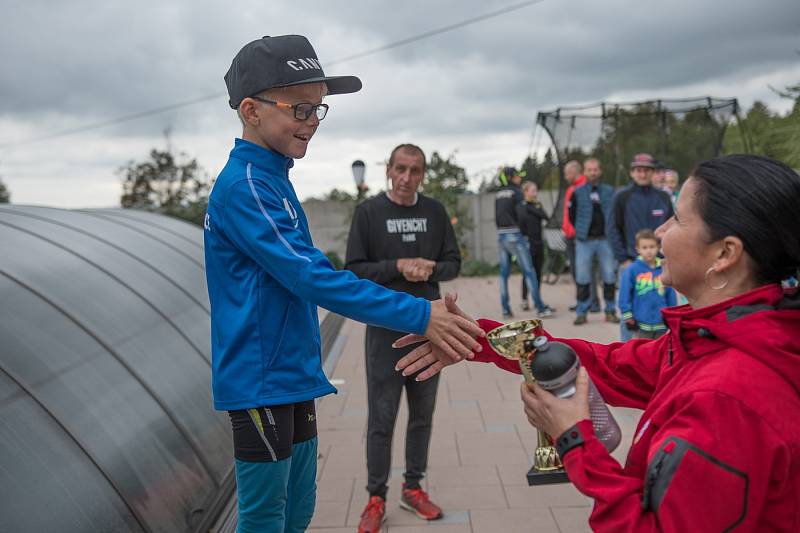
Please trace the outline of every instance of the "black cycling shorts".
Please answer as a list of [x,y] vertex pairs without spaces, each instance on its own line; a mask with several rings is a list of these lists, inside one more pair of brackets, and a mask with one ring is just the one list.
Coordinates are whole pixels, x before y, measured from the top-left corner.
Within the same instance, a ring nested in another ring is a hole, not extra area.
[[315,404],[314,399],[299,403],[255,408],[243,410],[229,411],[233,431],[234,455],[236,459],[251,462],[274,462],[289,458],[292,451],[292,445],[309,440],[317,435]]

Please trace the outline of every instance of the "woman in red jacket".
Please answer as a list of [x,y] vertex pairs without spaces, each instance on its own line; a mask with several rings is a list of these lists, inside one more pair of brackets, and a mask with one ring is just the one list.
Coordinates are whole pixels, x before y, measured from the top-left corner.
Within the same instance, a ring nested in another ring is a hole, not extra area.
[[[786,165],[767,158],[737,154],[700,163],[682,189],[674,217],[657,230],[665,258],[662,280],[686,296],[690,304],[662,311],[670,332],[657,341],[640,340],[604,345],[579,340],[559,339],[575,349],[585,369],[578,377],[578,392],[568,400],[559,399],[537,386],[522,385],[522,397],[529,423],[555,436],[569,478],[580,491],[596,500],[589,524],[596,531],[800,531],[800,294],[783,289],[780,281],[798,275],[800,260],[800,177]],[[608,404],[644,410],[624,467],[615,461],[596,437],[588,414],[586,369]],[[410,354],[398,365],[407,374],[429,367],[418,376],[423,380],[444,367],[435,348],[426,343]],[[514,370],[484,342],[476,359]],[[500,324],[481,319],[481,327],[487,331]]]

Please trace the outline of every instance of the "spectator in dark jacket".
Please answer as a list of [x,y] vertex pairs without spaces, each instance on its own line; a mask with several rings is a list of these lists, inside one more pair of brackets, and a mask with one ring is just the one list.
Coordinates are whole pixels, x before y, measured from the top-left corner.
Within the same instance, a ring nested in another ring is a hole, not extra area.
[[[544,246],[542,238],[542,223],[549,218],[538,198],[538,185],[534,182],[526,181],[522,187],[524,202],[517,207],[521,233],[526,236],[528,240],[534,271],[541,287],[542,281],[542,268],[544,252]],[[529,310],[527,282],[523,277],[522,284],[522,310]]]
[[635,155],[630,165],[630,173],[633,183],[617,192],[614,198],[611,215],[607,221],[607,232],[617,259],[623,269],[637,258],[635,238],[636,233],[643,229],[656,229],[674,214],[670,196],[662,190],[652,187],[651,179],[656,162],[650,154],[643,153]]
[[[623,271],[637,258],[635,236],[642,229],[654,230],[673,216],[672,200],[666,192],[652,187],[652,174],[657,162],[650,154],[641,153],[635,155],[630,165],[630,173],[633,183],[617,192],[614,197],[613,206],[609,217],[606,221],[606,232],[615,255],[620,264],[619,271]],[[630,340],[632,334],[623,323],[620,329],[621,341]]]

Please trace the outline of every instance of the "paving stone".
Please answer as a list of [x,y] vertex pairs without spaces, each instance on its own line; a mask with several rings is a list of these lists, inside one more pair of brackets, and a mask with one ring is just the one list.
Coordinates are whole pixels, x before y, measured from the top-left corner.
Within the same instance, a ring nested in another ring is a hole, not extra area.
[[555,518],[561,533],[587,533],[591,532],[588,521],[591,511],[591,507],[552,507],[551,511]]
[[471,465],[469,466],[457,466],[453,467],[435,466],[430,468],[427,476],[430,485],[438,488],[458,486],[472,486],[493,485],[500,484],[500,479],[494,466],[488,465]]
[[[434,501],[445,509],[445,519],[426,523],[398,506],[404,461],[405,430],[408,417],[406,401],[402,401],[394,435],[385,531],[392,533],[429,532],[450,533],[587,532],[592,502],[567,484],[528,488],[525,476],[536,444],[536,431],[527,423],[519,397],[520,376],[500,369],[494,365],[468,362],[447,367],[443,372],[438,391],[429,456],[429,472],[423,483]],[[367,404],[363,349],[364,326],[348,320],[341,329],[345,341],[332,376],[346,381],[338,387],[340,393],[320,399],[317,404],[320,451],[317,512],[309,530],[315,533],[353,532],[367,500],[365,452]],[[572,325],[573,314],[566,311],[574,298],[574,285],[565,277],[563,283],[543,286],[543,299],[560,310],[556,317],[545,321],[545,327],[556,336],[580,336],[600,343],[617,340],[618,326],[604,323],[598,315],[592,315],[588,324],[578,329]],[[461,308],[474,317],[500,318],[497,278],[462,278],[443,284],[442,291],[458,291]],[[623,462],[641,412],[633,409],[612,409],[624,434],[622,444],[613,456]],[[517,319],[535,317],[534,313],[517,312],[520,277],[516,274],[509,283]]]
[[560,533],[555,520],[549,509],[507,509],[503,510],[470,510],[472,529],[473,533]]

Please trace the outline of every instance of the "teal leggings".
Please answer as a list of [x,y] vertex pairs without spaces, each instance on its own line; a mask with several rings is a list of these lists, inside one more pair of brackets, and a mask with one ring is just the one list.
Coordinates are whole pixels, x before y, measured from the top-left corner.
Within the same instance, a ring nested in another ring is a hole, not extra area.
[[275,462],[249,462],[236,459],[235,464],[239,515],[237,533],[303,533],[307,528],[314,514],[316,492],[317,448],[317,436],[308,440],[292,445],[291,457]]

